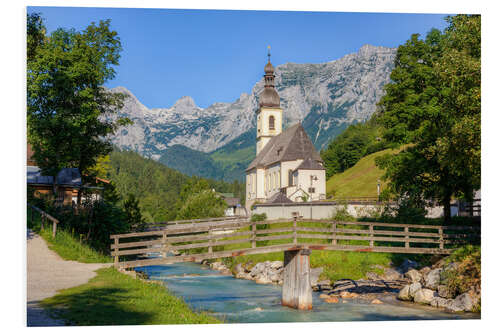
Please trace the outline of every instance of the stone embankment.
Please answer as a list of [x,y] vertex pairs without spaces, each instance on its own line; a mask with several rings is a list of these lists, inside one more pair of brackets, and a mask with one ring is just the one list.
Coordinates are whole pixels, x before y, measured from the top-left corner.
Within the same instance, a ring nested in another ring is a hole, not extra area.
[[471,287],[470,291],[454,296],[445,283],[446,277],[448,275],[458,268],[458,264],[453,262],[446,265],[443,260],[431,267],[425,267],[419,270],[412,269],[405,273],[405,278],[410,281],[400,291],[397,298],[404,301],[412,301],[416,303],[429,305],[455,312],[466,311],[468,312],[473,311],[477,308],[480,302],[481,294],[477,288]]
[[[382,304],[387,301],[395,301],[396,298],[402,301],[412,301],[416,303],[442,308],[452,312],[473,311],[480,300],[480,292],[473,290],[453,298],[449,290],[443,282],[446,272],[456,268],[457,264],[453,263],[445,265],[443,260],[431,267],[425,267],[418,269],[418,263],[406,259],[398,268],[389,268],[377,265],[371,267],[380,273],[370,272],[366,273],[366,279],[356,280],[345,279],[336,281],[332,283],[328,280],[319,280],[320,275],[323,271],[323,267],[311,268],[310,277],[312,290],[323,293],[319,297],[329,303],[345,303],[350,299],[355,299],[373,304]],[[232,274],[235,278],[252,280],[259,284],[272,284],[283,285],[283,261],[266,261],[255,264],[251,263],[244,264],[240,263],[231,270],[221,262],[213,262],[209,264],[210,268],[228,275]]]

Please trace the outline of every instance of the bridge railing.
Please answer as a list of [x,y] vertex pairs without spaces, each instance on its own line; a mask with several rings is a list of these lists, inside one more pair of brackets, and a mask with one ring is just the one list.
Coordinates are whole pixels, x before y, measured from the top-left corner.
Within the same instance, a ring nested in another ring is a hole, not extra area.
[[208,222],[227,221],[244,219],[247,217],[243,216],[230,216],[228,217],[224,216],[226,217],[209,218],[199,219],[183,220],[179,220],[160,222],[150,223],[149,222],[147,231],[158,230],[165,227],[173,225],[185,224],[200,223]]
[[49,214],[37,207],[29,203],[27,203],[27,207],[31,208],[31,214],[30,216],[32,224],[34,221],[34,213],[35,211],[39,213],[41,217],[41,227],[42,231],[45,228],[46,220],[50,220],[52,223],[52,237],[55,238],[57,230],[57,225],[59,224],[59,220],[58,220]]
[[[338,250],[407,253],[449,253],[454,245],[478,242],[480,238],[480,228],[465,226],[445,226],[402,224],[375,222],[356,222],[321,220],[310,221],[294,220],[281,220],[253,222],[245,218],[222,221],[194,222],[168,226],[160,230],[124,234],[111,236],[115,243],[111,245],[116,267],[134,267],[155,264],[191,261],[240,255],[281,251],[293,247],[305,247],[321,250]],[[137,256],[156,254],[156,259],[145,259]],[[119,261],[131,256],[135,256],[130,260]],[[178,254],[175,256],[167,256],[168,252]]]

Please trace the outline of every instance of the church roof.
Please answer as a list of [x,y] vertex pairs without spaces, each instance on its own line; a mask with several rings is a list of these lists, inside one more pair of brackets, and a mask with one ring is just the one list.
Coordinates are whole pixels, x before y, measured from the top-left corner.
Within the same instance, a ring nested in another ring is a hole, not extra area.
[[266,203],[293,203],[293,201],[289,199],[286,195],[281,192],[278,192],[269,198]]
[[316,150],[309,137],[300,123],[298,123],[290,127],[280,134],[271,138],[271,139],[264,147],[248,167],[247,171],[257,167],[266,167],[277,162],[290,161],[301,159],[305,160],[309,158],[317,162],[323,162],[319,154]]
[[325,170],[325,168],[320,164],[316,161],[310,158],[306,158],[296,169],[297,170]]

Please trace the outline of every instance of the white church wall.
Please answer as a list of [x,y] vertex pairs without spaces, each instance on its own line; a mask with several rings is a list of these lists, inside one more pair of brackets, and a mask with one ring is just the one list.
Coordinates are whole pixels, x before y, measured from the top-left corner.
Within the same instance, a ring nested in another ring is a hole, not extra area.
[[[325,170],[298,170],[298,186],[308,193],[312,200],[316,200],[325,199],[326,187]],[[310,187],[314,188],[314,193],[309,193],[309,189]],[[311,182],[311,177],[318,179],[316,180],[312,180]]]
[[303,161],[303,159],[298,159],[300,160],[290,161],[286,161],[281,163],[281,171],[282,169],[281,176],[281,182],[283,187],[285,186],[289,186],[292,184],[288,184],[288,171],[290,170],[292,171],[296,169]]

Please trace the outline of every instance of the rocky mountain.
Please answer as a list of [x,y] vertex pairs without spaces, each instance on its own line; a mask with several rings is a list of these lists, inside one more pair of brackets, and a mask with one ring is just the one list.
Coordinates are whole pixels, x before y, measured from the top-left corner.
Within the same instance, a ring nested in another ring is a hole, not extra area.
[[[383,93],[383,86],[388,83],[394,60],[396,49],[365,45],[356,53],[349,54],[339,59],[320,64],[303,64],[287,63],[276,67],[276,87],[281,99],[281,104],[284,110],[285,127],[298,121],[302,121],[315,146],[320,149],[351,123],[365,121],[375,111],[376,103]],[[206,108],[199,108],[191,97],[185,96],[180,99],[170,108],[149,109],[140,103],[132,93],[122,86],[112,90],[130,95],[120,113],[133,120],[134,124],[123,129],[111,140],[121,148],[134,150],[153,159],[159,159],[171,146],[180,145],[202,152],[211,152],[222,147],[246,132],[255,128],[255,112],[258,107],[258,97],[263,88],[263,79],[253,87],[251,94],[243,93],[234,103],[216,103]]]

